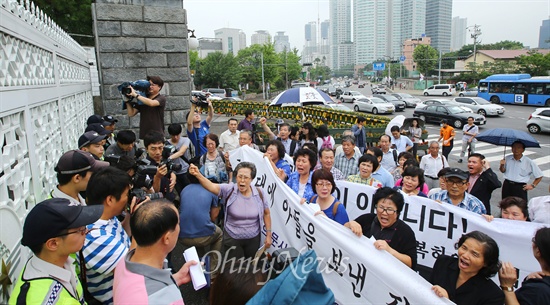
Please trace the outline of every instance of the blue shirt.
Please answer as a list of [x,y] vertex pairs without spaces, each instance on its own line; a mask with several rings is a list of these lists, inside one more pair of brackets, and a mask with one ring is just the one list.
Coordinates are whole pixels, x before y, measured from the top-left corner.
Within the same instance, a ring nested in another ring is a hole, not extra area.
[[190,184],[181,191],[181,202],[179,210],[180,214],[180,229],[179,238],[194,238],[210,236],[215,232],[215,224],[211,221],[210,214],[211,208],[218,207],[218,197],[203,187],[199,184]]
[[208,134],[209,134],[210,127],[206,121],[207,120],[203,120],[202,122],[201,120],[200,126],[198,129],[198,134],[199,138],[197,144],[196,133],[196,129],[194,126],[192,131],[187,130],[187,134],[189,139],[195,148],[195,156],[204,155],[207,151],[207,149],[203,142],[204,137]]
[[[349,222],[349,217],[345,208],[343,204],[339,204],[336,211],[336,215],[333,215],[333,208],[335,203],[339,201],[337,197],[333,202],[327,209],[323,210],[324,214],[329,218],[343,225],[347,222]],[[316,203],[318,198],[316,195],[315,198],[309,203]]]
[[361,156],[361,154],[356,152],[354,154],[351,158],[347,158],[344,152],[341,153],[335,156],[335,158],[334,167],[338,168],[342,173],[347,180],[348,175],[353,175],[358,173],[358,161]]
[[528,183],[531,176],[538,178],[543,176],[542,172],[536,163],[533,162],[529,157],[523,156],[518,160],[514,159],[513,155],[509,155],[505,157],[506,162],[505,167],[505,171],[503,175],[505,179],[515,182],[522,183]]
[[371,176],[377,180],[381,183],[382,183],[383,187],[394,187],[395,183],[393,177],[386,169],[381,166],[377,170],[372,173]]
[[279,159],[275,165],[278,169],[283,169],[287,177],[290,177],[291,173],[291,169],[289,164],[286,160],[282,159]]
[[412,141],[406,136],[400,135],[401,136],[397,139],[392,136],[391,139],[391,144],[395,144],[396,146],[397,152],[405,152],[407,151],[406,148],[408,146],[412,147],[413,145]]
[[[298,172],[292,172],[289,177],[286,183],[292,190],[298,194],[300,186],[300,177]],[[311,180],[311,176],[312,178],[313,171],[311,171],[309,175],[308,180],[305,186],[304,194],[300,197],[307,199],[305,200],[310,200],[313,195],[315,195],[315,194],[312,189]]]
[[[463,200],[456,206],[470,211],[479,214],[486,214],[486,209],[482,202],[478,198],[466,192],[465,191]],[[443,190],[439,192],[431,195],[429,198],[434,200],[438,200],[444,203],[453,204],[451,200],[448,195],[448,190]]]

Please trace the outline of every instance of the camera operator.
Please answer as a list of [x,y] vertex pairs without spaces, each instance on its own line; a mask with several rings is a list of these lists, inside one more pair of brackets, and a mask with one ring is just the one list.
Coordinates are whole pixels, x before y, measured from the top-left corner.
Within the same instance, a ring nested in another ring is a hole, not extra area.
[[150,161],[150,165],[158,166],[157,171],[153,178],[153,188],[155,192],[161,192],[165,198],[174,202],[175,196],[173,192],[177,179],[176,174],[170,169],[173,164],[170,159],[163,158],[163,154],[165,143],[164,135],[162,133],[155,131],[149,131],[144,138],[144,143],[147,154],[146,160]]
[[[206,153],[208,149],[203,145],[204,137],[209,133],[214,111],[211,100],[200,93],[192,95],[191,100],[191,109],[187,116],[187,131],[188,137],[195,148],[195,156],[200,156]],[[208,107],[208,114],[206,119],[201,121],[200,108],[204,108],[205,106]]]
[[159,76],[146,76],[150,84],[149,91],[146,93],[147,97],[141,96],[130,85],[131,91],[127,96],[129,97],[133,97],[135,101],[143,103],[141,105],[138,103],[132,103],[133,100],[126,102],[127,108],[127,112],[130,117],[134,117],[138,112],[141,114],[139,128],[139,138],[144,140],[146,133],[152,130],[164,132],[164,112],[166,101],[166,97],[160,94],[160,90],[162,89],[164,82]]

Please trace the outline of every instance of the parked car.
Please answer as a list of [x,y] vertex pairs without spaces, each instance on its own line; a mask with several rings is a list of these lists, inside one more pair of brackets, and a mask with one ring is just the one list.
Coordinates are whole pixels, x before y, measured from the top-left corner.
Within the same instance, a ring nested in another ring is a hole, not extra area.
[[478,89],[476,88],[467,88],[464,90],[462,90],[458,92],[458,95],[461,97],[467,96],[470,97],[477,97],[478,91]]
[[458,129],[462,128],[464,124],[467,124],[468,117],[474,117],[474,124],[479,125],[486,125],[486,120],[484,116],[477,114],[465,112],[462,108],[457,106],[451,105],[430,105],[423,108],[416,108],[414,111],[413,116],[421,119],[426,122],[433,122],[439,124],[442,119],[447,119],[450,125]]
[[422,101],[418,98],[412,96],[412,95],[405,93],[393,93],[392,96],[394,96],[398,99],[402,101],[406,104],[406,108],[407,107],[415,108],[417,103],[421,102]]
[[352,102],[351,103],[355,100],[359,98],[365,97],[363,94],[357,91],[347,91],[340,95],[340,99],[342,103],[348,102]]
[[363,88],[366,86],[364,85],[366,84],[362,83],[358,85],[358,88]]
[[334,110],[353,112],[353,110],[346,106],[342,104],[332,103],[330,103],[323,106],[331,109]]
[[386,89],[384,85],[372,85],[371,90],[373,95],[374,94],[386,94]]
[[395,97],[391,95],[373,95],[373,97],[376,97],[384,100],[388,102],[393,104],[395,106],[395,110],[396,112],[400,111],[404,111],[406,107],[406,104],[402,101],[399,100]]
[[354,110],[358,112],[361,111],[365,111],[370,112],[374,114],[383,113],[393,113],[395,110],[395,106],[391,103],[379,98],[375,97],[364,97],[366,98],[361,98],[354,101]]
[[226,91],[225,89],[215,88],[207,88],[202,90],[205,92],[208,92],[212,94],[214,96],[221,97],[219,98],[224,98],[226,95]]
[[437,85],[431,86],[426,89],[423,91],[423,95],[427,96],[430,95],[438,95],[447,96],[456,94],[455,85],[451,84],[439,84]]
[[220,99],[223,101],[228,101],[239,102],[244,101],[241,98],[237,97],[227,97]]
[[467,107],[471,109],[475,112],[481,115],[486,116],[490,115],[493,116],[503,115],[505,112],[505,108],[502,106],[490,103],[490,102],[482,98],[478,97],[459,97],[452,100],[458,103],[462,106]]
[[550,132],[550,107],[543,108],[537,108],[529,117],[526,123],[527,128],[530,133]]
[[451,100],[443,99],[428,99],[430,100],[422,101],[416,105],[415,109],[425,108],[426,106],[431,105],[443,105],[456,106],[461,107],[464,111],[469,113],[473,113],[473,110],[461,104]]

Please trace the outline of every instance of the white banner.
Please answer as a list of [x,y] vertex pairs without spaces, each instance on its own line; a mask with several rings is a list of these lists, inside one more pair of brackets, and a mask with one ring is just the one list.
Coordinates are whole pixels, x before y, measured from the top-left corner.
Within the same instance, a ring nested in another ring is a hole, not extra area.
[[298,196],[275,175],[267,159],[263,158],[261,153],[246,146],[232,152],[230,158],[232,166],[244,161],[253,162],[257,166],[256,185],[266,190],[271,211],[273,242],[271,251],[281,248],[293,247],[299,250],[314,249],[320,261],[319,267],[327,285],[334,293],[338,304],[454,304],[448,300],[437,297],[431,290],[431,285],[388,253],[376,250],[373,246],[373,242],[364,237],[358,237],[345,227],[321,215],[314,216],[314,209],[308,205],[300,205]]

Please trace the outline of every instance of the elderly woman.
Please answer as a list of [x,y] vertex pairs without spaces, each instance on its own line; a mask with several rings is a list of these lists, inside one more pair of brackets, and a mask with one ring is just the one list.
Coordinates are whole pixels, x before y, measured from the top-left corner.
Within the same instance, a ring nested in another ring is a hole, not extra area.
[[501,217],[507,219],[513,220],[528,221],[528,210],[527,203],[524,199],[519,197],[512,196],[504,199],[499,202],[499,207],[501,210]]
[[300,148],[294,155],[295,165],[295,172],[291,173],[286,183],[289,187],[301,197],[307,200],[311,198],[314,194],[311,183],[312,171],[317,162],[317,154],[313,151],[309,149]]
[[501,287],[504,292],[505,300],[505,305],[528,305],[535,304],[539,305],[546,304],[550,304],[550,228],[541,228],[536,232],[532,242],[532,250],[535,258],[541,267],[541,271],[529,274],[523,282],[520,288],[514,292],[514,285],[517,280],[517,272],[511,263],[507,262],[503,263],[502,267],[499,271],[499,279]]
[[459,305],[492,305],[502,305],[504,301],[504,295],[502,291],[490,278],[496,274],[500,267],[499,256],[499,249],[497,243],[490,237],[484,233],[477,231],[473,231],[462,236],[456,245],[458,252],[456,257],[444,255],[440,255],[434,264],[430,281],[433,285],[432,290],[440,297],[444,297]]
[[260,246],[261,235],[261,231],[265,224],[267,235],[264,243],[267,248],[271,246],[272,240],[270,211],[266,199],[267,197],[262,188],[253,187],[252,182],[256,175],[256,168],[254,164],[249,162],[240,162],[234,170],[237,183],[221,184],[214,183],[202,175],[195,165],[190,165],[189,173],[196,177],[204,188],[223,199],[225,203],[225,211],[223,241],[223,252],[229,252],[228,257],[239,257],[252,258]]
[[404,193],[410,196],[418,196],[427,198],[427,194],[419,190],[419,186],[424,184],[424,171],[418,167],[414,166],[408,166],[403,173],[403,177],[401,181],[401,185],[395,188],[400,190]]
[[281,141],[277,140],[271,140],[266,145],[266,151],[265,156],[268,157],[272,164],[274,170],[278,177],[283,181],[287,180],[291,173],[291,169],[289,163],[284,159],[285,155],[285,150],[284,146]]
[[359,236],[363,235],[370,238],[372,235],[376,240],[374,245],[377,250],[385,250],[409,267],[415,269],[417,261],[416,242],[414,231],[404,222],[398,218],[404,206],[404,200],[403,195],[396,190],[388,187],[384,187],[377,190],[373,197],[373,202],[375,206],[377,213],[371,213],[360,216],[353,221],[346,223],[345,226],[351,229],[353,233]]
[[358,163],[359,173],[356,175],[352,175],[348,176],[347,181],[352,182],[369,185],[378,188],[382,187],[382,183],[371,176],[373,171],[379,167],[379,163],[376,157],[369,154],[365,154],[359,158]]
[[313,191],[316,195],[312,196],[308,203],[315,203],[319,205],[321,211],[329,218],[343,225],[350,221],[344,205],[340,203],[338,199],[332,195],[334,193],[336,186],[333,176],[331,172],[323,169],[315,170],[311,178]]
[[217,148],[219,145],[219,139],[217,135],[211,133],[204,136],[203,142],[206,148],[207,148],[207,152],[200,157],[200,171],[206,178],[211,180],[217,183],[227,182],[228,176],[225,163],[226,161],[223,155]]

